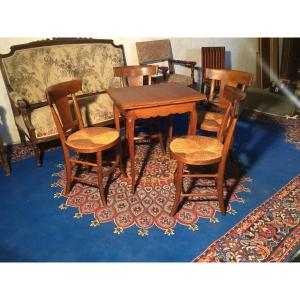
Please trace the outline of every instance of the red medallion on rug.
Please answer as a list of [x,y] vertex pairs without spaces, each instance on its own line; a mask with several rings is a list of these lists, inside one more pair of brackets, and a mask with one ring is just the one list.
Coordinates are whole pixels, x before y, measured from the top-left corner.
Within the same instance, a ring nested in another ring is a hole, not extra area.
[[296,249],[299,245],[300,239],[300,175],[298,175],[269,199],[257,208],[219,239],[213,243],[202,253],[198,257],[193,260],[196,262],[281,262],[286,260]]
[[[139,178],[136,193],[132,195],[131,190],[130,169],[130,165],[127,166],[127,170],[128,178],[121,177],[117,171],[109,185],[107,200],[107,206],[100,208],[99,201],[99,193],[97,188],[92,187],[78,183],[74,187],[64,203],[60,205],[61,210],[70,207],[78,208],[78,212],[75,213],[74,218],[80,218],[87,214],[93,214],[94,218],[90,226],[97,226],[103,223],[113,221],[116,225],[114,233],[120,234],[127,228],[135,225],[138,229],[138,234],[142,236],[148,235],[150,227],[156,226],[161,229],[168,235],[173,235],[175,232],[174,228],[178,224],[186,226],[191,230],[198,230],[197,221],[201,218],[205,218],[214,223],[219,222],[217,215],[219,211],[218,201],[187,201],[174,218],[169,216],[175,197],[175,187],[173,183],[173,177],[177,162],[170,160],[169,154],[163,155],[157,145],[152,147],[141,144],[136,147],[135,159],[137,174],[144,174]],[[251,182],[250,178],[242,178],[236,186],[231,196],[227,211],[230,214],[237,214],[230,203],[235,202],[243,203],[244,201],[241,197],[237,197],[239,192],[250,192],[249,188],[245,187],[242,183]],[[62,170],[52,175],[60,178],[51,186],[58,187],[62,190],[54,195],[55,198],[62,197],[62,193],[65,183],[65,177],[63,165],[58,165]],[[206,189],[211,189],[212,181],[200,179],[197,183],[197,188]],[[227,186],[232,186],[236,183],[234,177],[227,180]],[[96,182],[97,178],[95,173],[89,175],[83,174]],[[189,187],[189,182],[185,181],[184,186]]]

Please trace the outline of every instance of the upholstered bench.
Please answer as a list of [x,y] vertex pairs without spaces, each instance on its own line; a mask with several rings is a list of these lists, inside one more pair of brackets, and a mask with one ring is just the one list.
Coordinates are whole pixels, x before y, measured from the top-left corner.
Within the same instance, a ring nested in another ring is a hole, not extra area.
[[45,89],[53,84],[74,79],[83,79],[83,93],[78,97],[85,125],[105,125],[113,120],[113,104],[106,91],[110,87],[117,87],[120,82],[113,77],[113,67],[126,65],[123,45],[115,45],[112,40],[63,38],[56,39],[46,40],[13,46],[8,54],[0,54],[0,65],[15,119],[15,123],[19,132],[21,140],[24,144],[26,136],[34,146],[37,161],[37,165],[41,165],[39,144],[58,138],[57,131],[45,95]]

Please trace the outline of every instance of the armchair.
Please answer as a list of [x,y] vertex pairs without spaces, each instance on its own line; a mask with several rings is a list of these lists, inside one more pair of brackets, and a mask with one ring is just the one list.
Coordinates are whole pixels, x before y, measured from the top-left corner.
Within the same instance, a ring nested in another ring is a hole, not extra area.
[[[192,61],[178,60],[173,58],[171,43],[169,39],[165,39],[163,40],[158,40],[141,42],[137,42],[136,46],[139,62],[140,65],[144,64],[148,64],[161,63],[167,62],[168,66],[159,66],[159,71],[162,75],[165,82],[174,82],[186,85],[191,87],[195,85],[194,74],[196,62]],[[190,76],[179,74],[175,72],[175,65],[179,65],[190,69]]]

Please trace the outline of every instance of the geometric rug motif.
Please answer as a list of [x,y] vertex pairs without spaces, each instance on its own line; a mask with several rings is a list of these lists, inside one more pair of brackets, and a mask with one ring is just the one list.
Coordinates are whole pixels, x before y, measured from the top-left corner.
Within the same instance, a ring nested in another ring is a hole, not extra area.
[[249,214],[241,221],[220,238],[212,243],[206,250],[195,258],[193,262],[281,262],[285,261],[299,248],[300,236],[300,174],[299,174],[270,198]]
[[[5,147],[7,148],[6,152],[8,157],[10,160],[10,162],[15,162],[21,160],[27,159],[27,158],[35,156],[34,151],[34,147],[30,144],[29,143],[25,145],[19,144],[12,145]],[[47,149],[45,149],[45,152],[52,151],[58,148],[59,147],[55,145],[53,148],[53,146]]]
[[[98,188],[86,185],[80,183],[76,183],[67,197],[62,195],[65,184],[65,179],[64,164],[57,165],[60,170],[52,175],[59,179],[50,186],[60,189],[54,194],[54,198],[64,198],[65,202],[58,207],[62,210],[70,208],[77,208],[73,218],[81,219],[84,215],[92,215],[93,219],[90,224],[91,227],[96,227],[101,225],[101,223],[114,222],[115,226],[114,233],[119,234],[123,233],[126,229],[132,226],[136,226],[139,236],[148,236],[150,228],[155,226],[163,231],[168,236],[175,234],[175,228],[177,224],[185,226],[190,230],[195,231],[199,229],[197,223],[201,217],[212,223],[220,222],[217,215],[220,211],[217,200],[212,198],[210,201],[187,201],[174,217],[169,216],[175,197],[175,187],[173,182],[173,178],[176,167],[176,161],[170,159],[168,153],[163,155],[160,149],[159,145],[151,146],[143,144],[136,145],[135,161],[136,175],[138,177],[143,174],[139,179],[135,195],[131,191],[130,162],[127,165],[127,171],[128,177],[120,176],[118,169],[114,174],[108,186],[107,201],[107,205],[102,208],[99,204],[100,197]],[[237,195],[241,192],[250,192],[250,189],[244,185],[251,181],[250,177],[240,179],[237,185],[235,178],[229,178],[226,183],[229,187],[235,184],[235,188],[231,195],[227,209],[227,213],[233,215],[237,213],[231,204],[236,203],[244,203],[244,199]],[[195,183],[196,189],[200,189],[204,193],[212,190],[213,181],[202,179]],[[87,179],[97,182],[97,173],[89,173],[81,175]],[[189,188],[190,182],[184,181],[184,188]],[[226,192],[224,194],[226,198]]]

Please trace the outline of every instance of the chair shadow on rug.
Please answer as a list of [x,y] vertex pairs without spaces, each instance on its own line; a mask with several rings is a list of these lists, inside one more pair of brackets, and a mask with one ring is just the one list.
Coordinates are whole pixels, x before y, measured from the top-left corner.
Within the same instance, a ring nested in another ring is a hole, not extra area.
[[[150,143],[142,142],[140,142],[136,145],[134,146],[140,146],[138,145],[146,144],[148,145],[147,150],[145,156],[145,157],[143,160],[142,165],[137,177],[136,182],[136,187],[138,187],[142,179],[143,175],[143,174],[150,159],[152,153],[155,146],[154,142],[151,141]],[[162,155],[166,154],[165,153],[164,154],[160,148],[160,150]]]
[[[242,178],[247,174],[247,169],[241,165],[228,159],[228,160],[224,176],[224,190],[225,188],[224,199],[225,207],[227,207],[231,198],[235,191],[238,187],[241,182]],[[189,188],[185,191],[188,195],[190,193],[196,188],[210,188],[214,185],[209,182],[206,184],[201,183],[197,185],[197,178],[192,178],[189,184]],[[188,198],[182,200],[178,206],[177,212],[180,211],[183,206],[188,202],[202,202],[200,201],[206,202],[206,199],[200,200],[199,199],[195,200]],[[211,168],[207,167],[202,169],[209,172],[213,172],[215,171],[214,167]],[[189,168],[192,174],[194,170],[193,167]],[[217,199],[213,199],[209,200],[217,202]]]
[[[284,130],[278,125],[262,123],[262,122],[257,120],[248,122],[246,123],[242,121],[245,119],[245,115],[242,115],[238,124],[236,131],[236,139],[238,142],[236,144],[239,155],[243,156],[243,162],[239,161],[240,168],[244,168],[249,171],[272,146],[276,141],[281,139],[279,132]],[[250,135],[251,137],[250,142],[249,139]]]

